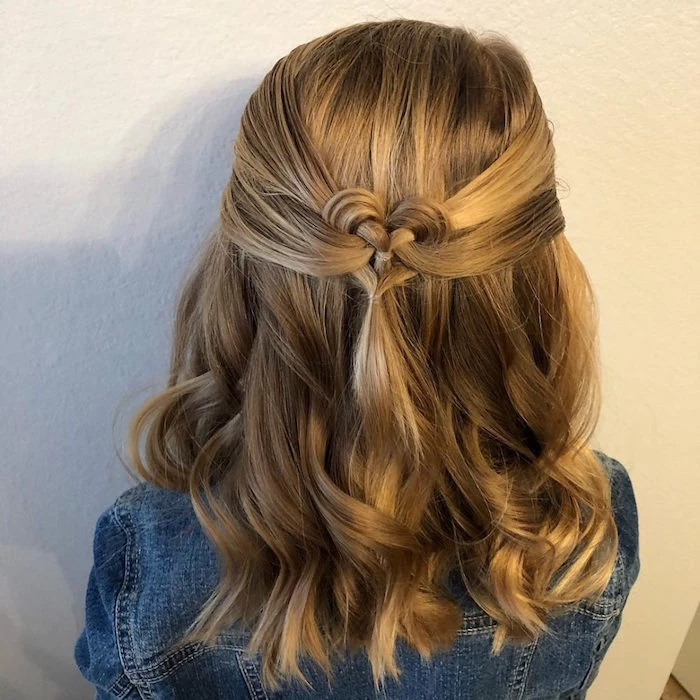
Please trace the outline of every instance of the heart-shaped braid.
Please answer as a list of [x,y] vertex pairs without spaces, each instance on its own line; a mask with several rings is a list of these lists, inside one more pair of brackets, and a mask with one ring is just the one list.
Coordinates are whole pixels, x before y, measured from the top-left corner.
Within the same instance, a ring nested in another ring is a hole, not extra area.
[[402,253],[407,247],[437,242],[444,238],[449,228],[447,213],[440,204],[419,197],[402,200],[387,213],[380,199],[375,193],[363,188],[348,188],[336,192],[326,203],[322,211],[323,218],[331,228],[342,234],[355,235],[363,239],[372,252],[368,262],[371,269],[366,265],[354,272],[355,277],[364,285],[371,300],[377,300],[390,289],[403,283],[421,271],[403,262]]

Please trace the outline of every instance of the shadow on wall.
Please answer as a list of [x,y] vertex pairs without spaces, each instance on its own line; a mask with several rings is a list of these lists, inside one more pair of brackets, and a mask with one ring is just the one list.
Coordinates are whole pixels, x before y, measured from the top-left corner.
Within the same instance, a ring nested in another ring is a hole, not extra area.
[[[142,119],[124,138],[121,161],[89,180],[47,165],[0,173],[6,240],[23,242],[4,243],[0,268],[0,319],[4,327],[0,379],[6,399],[0,409],[0,431],[4,447],[0,471],[0,696],[5,700],[73,700],[95,696],[74,665],[73,646],[84,621],[84,594],[92,558],[92,535],[97,517],[130,482],[113,449],[112,424],[119,402],[137,388],[160,386],[166,374],[173,311],[182,276],[197,247],[216,221],[220,196],[230,172],[232,148],[243,105],[254,85],[246,81],[228,83],[190,98],[174,110],[166,109]],[[140,144],[156,133],[156,138],[145,148]],[[131,406],[119,408],[128,417]]]

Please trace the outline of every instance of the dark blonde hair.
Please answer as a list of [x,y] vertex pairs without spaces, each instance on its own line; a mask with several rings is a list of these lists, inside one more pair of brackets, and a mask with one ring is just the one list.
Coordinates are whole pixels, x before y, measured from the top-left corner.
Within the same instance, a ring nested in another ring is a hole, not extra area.
[[347,647],[366,650],[377,686],[387,675],[398,676],[394,647],[399,636],[425,656],[454,643],[463,613],[443,584],[456,566],[471,596],[498,624],[493,646],[535,637],[546,628],[549,614],[602,591],[612,573],[617,545],[608,480],[588,443],[599,412],[595,302],[585,271],[566,239],[558,195],[551,131],[526,61],[507,39],[426,22],[396,20],[350,25],[296,48],[274,65],[247,102],[236,141],[233,172],[222,199],[220,225],[203,248],[179,301],[168,386],[141,406],[129,426],[129,456],[140,476],[160,486],[189,493],[198,519],[221,559],[220,583],[183,639],[209,642],[236,621],[251,628],[250,651],[262,651],[264,682],[274,688],[285,676],[305,680],[297,660],[306,653],[332,677],[331,655]]

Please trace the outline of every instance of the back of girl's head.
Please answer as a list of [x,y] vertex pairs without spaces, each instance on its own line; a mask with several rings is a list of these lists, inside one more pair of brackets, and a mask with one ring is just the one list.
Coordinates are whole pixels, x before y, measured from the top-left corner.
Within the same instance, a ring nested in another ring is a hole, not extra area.
[[[219,630],[235,622],[251,628],[251,650],[262,650],[266,683],[301,674],[297,661],[305,653],[331,673],[331,656],[347,647],[366,649],[376,681],[398,673],[393,650],[400,636],[425,656],[452,643],[463,617],[444,584],[455,567],[476,602],[499,623],[493,646],[538,635],[552,611],[603,591],[612,570],[617,545],[607,480],[587,442],[598,418],[596,312],[586,273],[567,241],[556,186],[551,131],[525,59],[506,39],[419,21],[398,20],[351,25],[298,47],[277,62],[247,102],[236,143],[233,171],[222,200],[220,227],[207,241],[183,290],[176,321],[169,386],[137,411],[130,428],[130,456],[139,474],[158,485],[189,492],[198,518],[221,556],[222,580],[186,637],[212,641]],[[145,434],[143,458],[137,445]]]

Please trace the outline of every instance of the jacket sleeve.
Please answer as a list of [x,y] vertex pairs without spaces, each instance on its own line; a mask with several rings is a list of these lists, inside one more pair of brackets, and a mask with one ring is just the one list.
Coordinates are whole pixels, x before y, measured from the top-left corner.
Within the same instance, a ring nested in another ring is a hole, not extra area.
[[96,687],[96,700],[136,700],[142,696],[126,675],[121,659],[115,621],[117,601],[124,578],[127,549],[127,537],[116,517],[114,505],[101,514],[96,523],[93,541],[93,564],[89,575],[85,599],[85,625],[74,646],[74,660],[82,675]]
[[624,569],[625,599],[638,577],[640,569],[639,532],[638,513],[635,495],[629,473],[621,463],[612,457],[608,457],[608,467],[611,483],[611,495],[614,514],[618,531],[619,549]]

